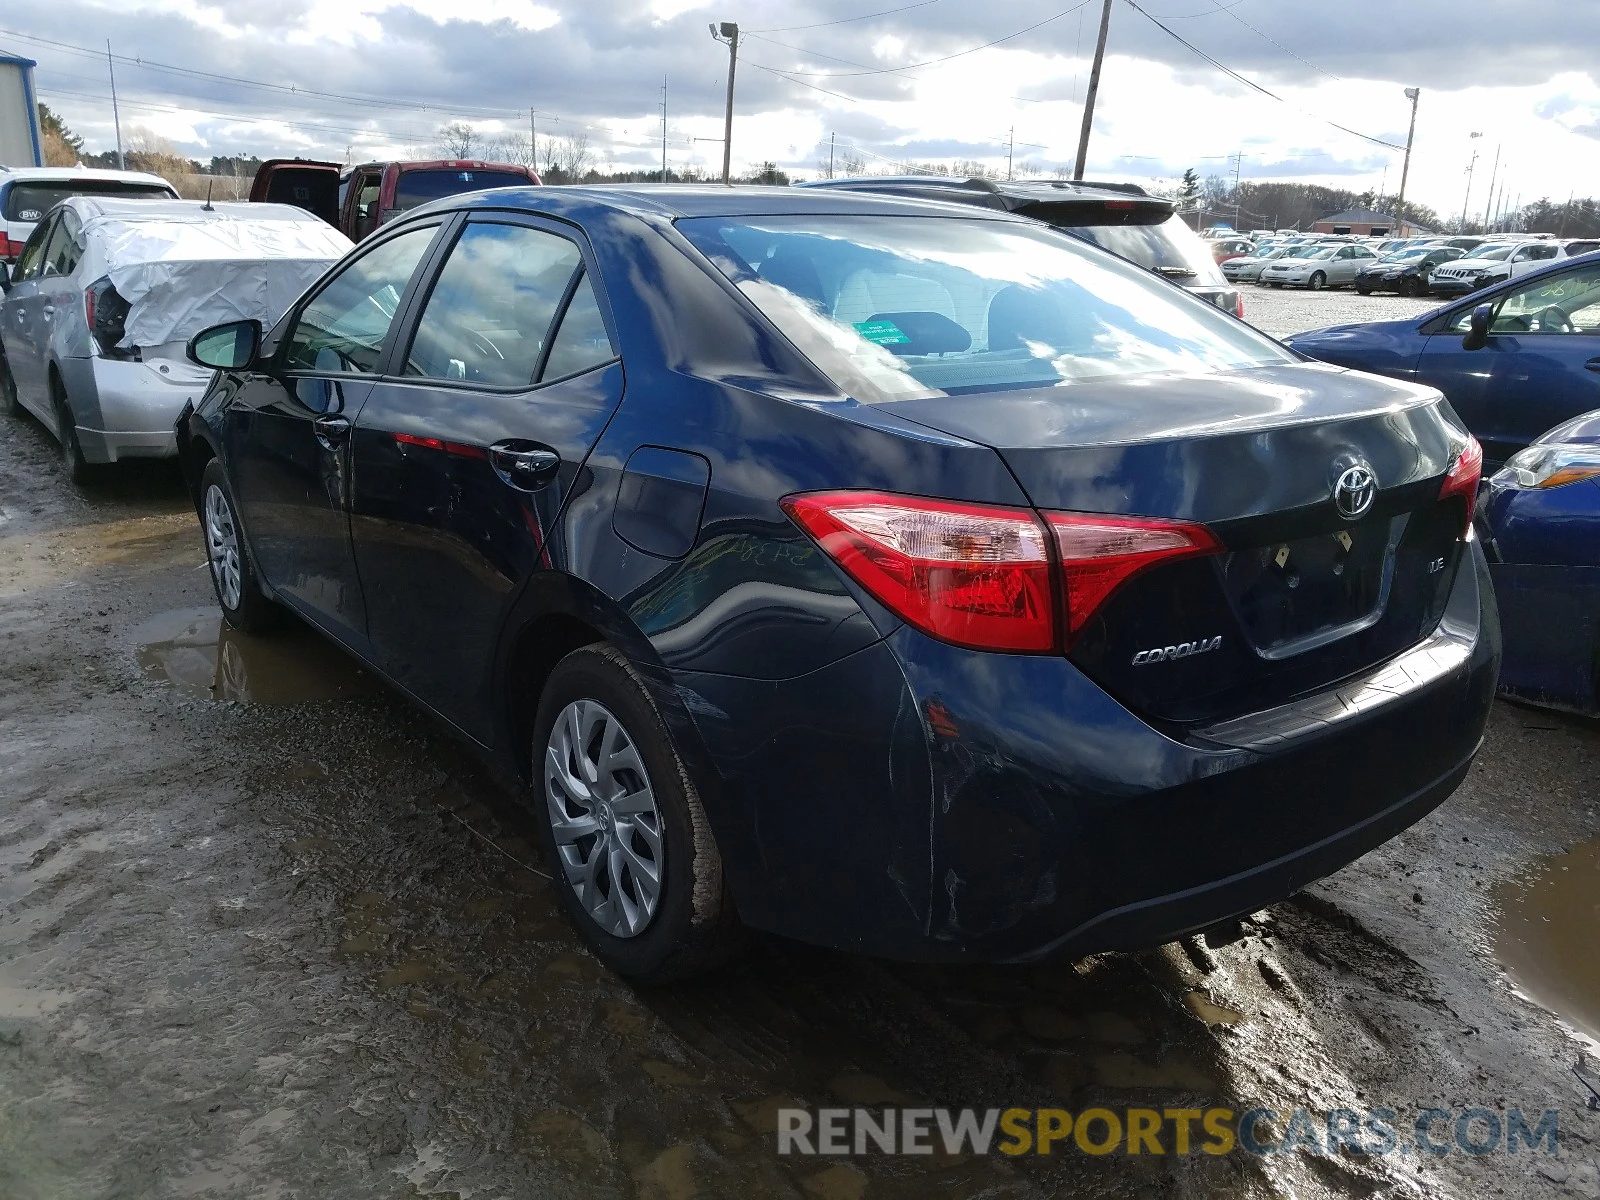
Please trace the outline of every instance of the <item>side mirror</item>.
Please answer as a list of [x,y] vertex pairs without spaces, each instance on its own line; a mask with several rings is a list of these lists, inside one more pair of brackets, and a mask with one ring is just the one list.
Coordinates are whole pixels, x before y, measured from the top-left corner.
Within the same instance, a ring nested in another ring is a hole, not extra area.
[[1462,340],[1462,348],[1469,351],[1480,349],[1486,344],[1493,318],[1494,308],[1489,304],[1480,304],[1473,309],[1468,330]]
[[195,335],[186,346],[187,357],[197,364],[214,369],[228,371],[245,369],[254,362],[259,351],[262,335],[261,321],[252,319],[213,326]]

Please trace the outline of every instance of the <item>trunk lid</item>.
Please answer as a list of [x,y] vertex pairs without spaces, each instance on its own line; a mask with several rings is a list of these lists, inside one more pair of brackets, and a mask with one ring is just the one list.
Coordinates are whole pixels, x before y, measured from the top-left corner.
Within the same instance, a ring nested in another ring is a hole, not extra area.
[[271,159],[262,163],[252,182],[250,201],[289,204],[309,212],[337,228],[339,224],[339,181],[342,167],[336,163],[297,159]]
[[[1044,389],[901,401],[890,406],[898,415],[994,447],[1039,509],[1165,518],[1206,524],[1223,544],[1222,553],[1154,565],[1115,591],[1069,648],[1069,657],[1113,696],[1150,720],[1189,726],[1257,710],[1318,690],[1393,656],[1429,634],[1441,616],[1460,554],[1465,504],[1439,500],[1440,486],[1467,436],[1433,389],[1307,362],[1185,377],[1124,377]],[[1350,516],[1334,500],[1339,481],[1354,467],[1372,472],[1370,506]]]

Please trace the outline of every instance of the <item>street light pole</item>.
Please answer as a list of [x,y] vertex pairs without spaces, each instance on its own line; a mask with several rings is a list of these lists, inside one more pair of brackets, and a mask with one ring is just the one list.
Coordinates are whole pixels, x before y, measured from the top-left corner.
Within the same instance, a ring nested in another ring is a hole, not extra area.
[[1396,236],[1405,236],[1405,226],[1404,203],[1416,118],[1420,88],[1406,88],[1405,95],[1411,102],[1411,115],[1403,161],[1402,176],[1396,208],[1396,227],[1394,232]]
[[1082,180],[1086,164],[1087,149],[1108,35],[1113,0],[1105,0],[1099,28],[1098,39],[1085,99],[1083,116],[1073,178],[1076,182]]
[[[1478,152],[1475,146],[1467,170],[1466,194],[1464,198],[1463,211],[1460,226],[1460,232],[1465,232],[1472,177]],[[1468,136],[1472,139],[1482,138],[1482,132],[1473,132]]]
[[111,94],[113,109],[118,165],[118,169],[125,170],[126,166],[120,129],[120,118],[114,73],[114,66],[110,40],[107,39],[107,48],[108,72],[110,78]]
[[730,55],[727,80],[724,146],[722,181],[725,185],[730,183],[731,159],[731,139],[735,78],[739,32],[738,23],[730,22],[710,25],[713,38],[728,43]]

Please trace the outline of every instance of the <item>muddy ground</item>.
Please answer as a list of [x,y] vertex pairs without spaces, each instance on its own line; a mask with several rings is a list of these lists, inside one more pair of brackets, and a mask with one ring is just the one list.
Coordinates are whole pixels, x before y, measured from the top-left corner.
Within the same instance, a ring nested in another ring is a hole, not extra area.
[[[765,939],[734,969],[695,985],[636,992],[600,970],[563,921],[511,794],[436,728],[307,632],[262,642],[219,631],[195,520],[171,471],[124,469],[79,492],[61,478],[50,436],[32,421],[0,419],[0,1197],[643,1197],[1600,1196],[1600,1114],[1584,1111],[1573,1075],[1580,1027],[1600,1035],[1593,981],[1600,875],[1592,846],[1550,868],[1546,858],[1600,836],[1600,727],[1536,710],[1498,705],[1481,758],[1457,796],[1394,842],[1251,923],[1245,939],[1212,951],[1175,947],[1040,968],[920,968],[877,963]],[[1252,1107],[1560,1109],[1560,1155],[1115,1157],[798,1159],[776,1155],[772,1113],[783,1105]],[[1500,957],[1567,1022],[1515,990]]]

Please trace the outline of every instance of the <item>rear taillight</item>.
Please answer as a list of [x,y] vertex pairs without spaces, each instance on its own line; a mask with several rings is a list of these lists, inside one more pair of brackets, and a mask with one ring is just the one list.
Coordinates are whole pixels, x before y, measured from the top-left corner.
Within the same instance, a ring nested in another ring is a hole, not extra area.
[[867,492],[839,492],[790,497],[781,506],[853,580],[908,623],[937,638],[965,647],[1016,652],[1047,652],[1057,648],[1047,534],[1033,511]]
[[1482,448],[1476,438],[1469,435],[1466,445],[1459,453],[1443,481],[1439,495],[1441,503],[1459,495],[1463,500],[1462,537],[1470,528],[1482,471]]
[[126,335],[125,321],[131,308],[115,289],[108,277],[103,277],[86,287],[84,294],[84,306],[86,323],[102,354],[109,357],[125,357],[130,353],[117,347]]
[[1235,313],[1236,317],[1242,320],[1245,316],[1245,307],[1242,293],[1236,293],[1236,300]]
[[1113,593],[1140,572],[1163,562],[1220,552],[1223,546],[1205,526],[1160,519],[1068,513],[1037,514],[1029,510],[877,493],[847,491],[788,497],[780,505],[853,580],[908,623],[941,640],[972,648],[1042,654],[1067,648]]
[[1069,646],[1113,592],[1139,573],[1160,563],[1221,552],[1223,547],[1212,532],[1202,525],[1151,518],[1069,513],[1048,513],[1045,518],[1054,536],[1065,585],[1067,625],[1065,641]]
[[0,260],[10,261],[20,256],[21,251],[25,242],[11,240],[4,231],[0,231]]

